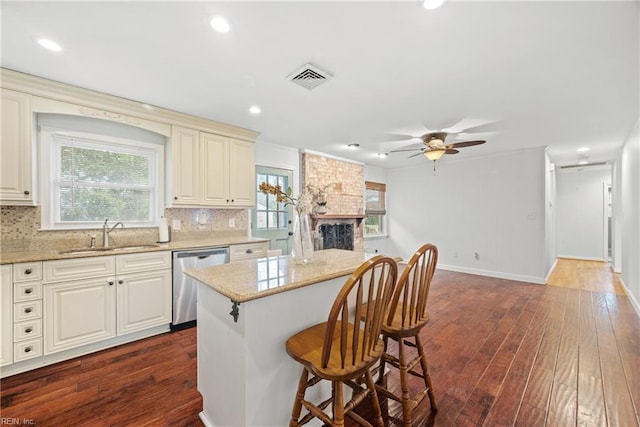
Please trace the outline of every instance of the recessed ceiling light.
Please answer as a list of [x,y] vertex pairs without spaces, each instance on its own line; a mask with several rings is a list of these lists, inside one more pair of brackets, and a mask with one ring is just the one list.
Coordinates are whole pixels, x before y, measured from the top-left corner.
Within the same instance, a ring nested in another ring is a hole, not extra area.
[[424,8],[428,10],[433,10],[438,8],[443,5],[443,4],[445,0],[425,0],[423,4]]
[[381,158],[385,158],[390,154],[386,153],[377,153],[377,155],[376,153],[377,157]]
[[360,145],[356,143],[350,143],[352,144],[348,144],[347,147],[351,149],[356,149],[360,147]]
[[581,161],[579,161],[578,164],[581,165],[589,164],[589,161],[585,160]]
[[39,45],[49,50],[58,52],[62,50],[61,46],[57,43],[54,41],[47,39],[38,39],[37,41]]
[[577,149],[577,152],[585,152],[590,151],[590,148],[588,147],[581,147]]
[[217,17],[212,18],[210,22],[211,27],[216,31],[224,33],[229,32],[230,28],[230,24],[229,23],[225,18],[219,16],[215,16]]
[[261,113],[261,109],[259,106],[255,105],[254,105],[249,108],[249,112],[252,114],[257,115]]

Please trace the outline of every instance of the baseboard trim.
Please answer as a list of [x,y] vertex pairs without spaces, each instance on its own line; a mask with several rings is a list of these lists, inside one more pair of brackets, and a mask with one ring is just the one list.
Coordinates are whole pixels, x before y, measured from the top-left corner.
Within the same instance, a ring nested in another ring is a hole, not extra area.
[[462,267],[442,264],[438,264],[437,268],[440,269],[450,271],[465,273],[483,276],[517,281],[544,285],[546,281],[544,277],[531,276],[515,274],[493,271]]
[[626,295],[628,298],[638,317],[640,318],[640,305],[624,282],[623,278],[621,276],[620,279],[620,283],[624,290]]
[[585,257],[566,255],[559,255],[558,254],[557,259],[561,258],[564,259],[575,260],[588,261],[605,262],[609,262],[606,260],[601,258]]
[[545,278],[545,284],[547,284],[549,279],[549,278],[554,270],[558,262],[558,258],[555,258],[555,259]]

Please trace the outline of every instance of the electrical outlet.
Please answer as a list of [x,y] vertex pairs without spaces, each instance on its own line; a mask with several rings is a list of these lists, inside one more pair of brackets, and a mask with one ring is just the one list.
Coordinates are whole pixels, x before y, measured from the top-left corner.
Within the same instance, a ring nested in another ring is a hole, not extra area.
[[177,219],[173,219],[172,222],[172,230],[175,231],[180,231],[181,229],[181,220]]
[[235,228],[235,218],[229,218],[228,223],[228,227],[231,228]]

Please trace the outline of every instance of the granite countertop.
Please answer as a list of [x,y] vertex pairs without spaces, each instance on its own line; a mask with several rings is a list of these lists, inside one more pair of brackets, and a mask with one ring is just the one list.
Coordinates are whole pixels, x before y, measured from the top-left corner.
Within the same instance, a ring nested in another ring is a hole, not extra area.
[[77,248],[77,252],[68,252],[68,250],[19,251],[5,252],[0,252],[0,264],[7,264],[42,261],[65,259],[81,258],[99,256],[145,252],[188,249],[195,249],[205,247],[221,247],[236,244],[263,242],[269,240],[260,238],[245,237],[228,237],[212,238],[177,241],[166,243],[130,245],[123,247],[114,246],[111,250],[100,250],[90,251],[89,248]]
[[261,258],[208,267],[189,269],[185,273],[235,302],[241,303],[310,285],[343,276],[349,275],[354,271],[365,261],[376,254],[335,249],[328,249],[315,252],[312,261],[308,264],[295,264],[291,257],[283,256]]

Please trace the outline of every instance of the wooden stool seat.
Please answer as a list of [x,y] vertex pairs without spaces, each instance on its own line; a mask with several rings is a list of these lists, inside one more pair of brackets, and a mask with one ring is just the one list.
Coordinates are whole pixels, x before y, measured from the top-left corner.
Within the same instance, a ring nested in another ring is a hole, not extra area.
[[[291,415],[290,426],[299,426],[316,417],[329,426],[344,426],[345,416],[349,416],[360,424],[371,427],[370,423],[352,410],[369,396],[373,409],[375,426],[384,426],[376,389],[370,370],[381,358],[384,348],[381,331],[384,316],[387,312],[397,277],[397,264],[390,258],[377,256],[365,262],[350,276],[336,298],[326,322],[312,326],[293,335],[286,341],[286,352],[303,367]],[[313,403],[305,398],[306,390],[324,380],[331,381],[332,396],[322,402]],[[354,391],[346,403],[343,385],[350,387]],[[302,407],[308,411],[301,419]],[[332,410],[330,415],[325,410],[330,406]]]

